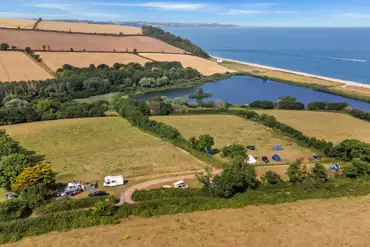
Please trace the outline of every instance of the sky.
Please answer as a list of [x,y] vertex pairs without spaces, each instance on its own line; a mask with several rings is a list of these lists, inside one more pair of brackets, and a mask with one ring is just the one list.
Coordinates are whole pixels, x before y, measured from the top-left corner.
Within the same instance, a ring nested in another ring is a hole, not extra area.
[[19,18],[32,19],[41,17],[45,19],[68,19],[102,21],[138,21],[161,22],[204,23],[236,24],[241,26],[292,27],[370,27],[370,0],[262,0],[228,0],[205,0],[161,1],[139,0],[15,0],[9,1],[1,0],[0,18]]

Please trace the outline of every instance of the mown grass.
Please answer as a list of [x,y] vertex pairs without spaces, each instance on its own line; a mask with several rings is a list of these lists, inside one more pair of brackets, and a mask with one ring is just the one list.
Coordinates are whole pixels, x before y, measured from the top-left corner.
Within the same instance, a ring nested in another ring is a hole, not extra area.
[[168,143],[164,142],[133,127],[125,120],[119,117],[108,117],[104,118],[72,119],[23,124],[3,127],[9,135],[17,140],[28,150],[32,150],[39,155],[43,155],[46,161],[50,161],[54,169],[58,172],[57,179],[63,182],[74,180],[89,181],[97,180],[101,181],[104,176],[111,175],[122,175],[126,178],[149,175],[162,174],[183,171],[197,170],[203,168],[203,163],[192,156]]
[[323,139],[337,143],[338,143],[346,139],[356,139],[370,143],[370,123],[353,117],[346,114],[341,113],[325,112],[303,111],[277,110],[257,110],[255,111],[261,114],[266,114],[275,116],[277,120],[301,131],[306,135],[315,137],[319,139]]
[[6,199],[6,197],[5,197],[8,192],[3,189],[0,189],[0,201],[5,201]]
[[[187,138],[204,134],[209,134],[215,138],[215,143],[214,148],[221,149],[228,144],[237,143],[245,146],[250,145],[255,145],[258,149],[255,151],[248,151],[249,154],[260,158],[263,156],[268,156],[271,161],[271,157],[274,153],[278,153],[281,157],[283,162],[285,163],[294,161],[305,156],[309,156],[313,154],[311,151],[298,146],[295,142],[257,123],[234,116],[220,115],[194,115],[192,116],[161,116],[153,117],[154,120],[165,123],[178,129],[183,136]],[[281,145],[286,149],[282,151],[275,151],[271,148],[277,144]],[[216,157],[221,158],[218,154]]]

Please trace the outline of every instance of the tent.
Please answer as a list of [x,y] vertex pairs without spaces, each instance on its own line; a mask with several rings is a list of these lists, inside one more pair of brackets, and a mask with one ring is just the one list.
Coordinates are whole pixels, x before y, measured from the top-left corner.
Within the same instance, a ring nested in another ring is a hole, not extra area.
[[214,155],[214,151],[213,150],[209,148],[205,148],[205,152],[211,155]]
[[335,164],[331,166],[330,169],[334,171],[337,171],[341,169],[341,168],[339,164]]
[[255,158],[251,155],[250,154],[246,160],[246,163],[249,164],[255,165],[257,162]]
[[269,159],[267,158],[269,157],[263,156],[262,159],[264,162],[264,163],[268,164],[266,163],[270,163]]
[[122,185],[124,184],[124,180],[122,175],[118,175],[120,176],[106,176],[104,179],[104,187],[112,187]]
[[275,145],[275,147],[274,145],[272,149],[275,150],[284,150],[284,148],[280,145]]
[[277,162],[281,162],[281,159],[279,155],[275,154],[272,156],[272,159]]
[[247,148],[248,149],[254,151],[252,150],[256,150],[256,147],[252,145],[248,145]]

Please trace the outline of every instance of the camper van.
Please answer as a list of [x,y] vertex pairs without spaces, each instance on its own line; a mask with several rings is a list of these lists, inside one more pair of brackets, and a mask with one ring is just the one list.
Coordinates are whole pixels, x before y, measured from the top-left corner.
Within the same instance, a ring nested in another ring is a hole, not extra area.
[[124,184],[124,179],[122,175],[118,175],[120,176],[106,176],[104,179],[104,187],[112,187],[119,186]]
[[189,188],[189,187],[183,180],[179,180],[181,181],[176,182],[173,184],[173,188]]

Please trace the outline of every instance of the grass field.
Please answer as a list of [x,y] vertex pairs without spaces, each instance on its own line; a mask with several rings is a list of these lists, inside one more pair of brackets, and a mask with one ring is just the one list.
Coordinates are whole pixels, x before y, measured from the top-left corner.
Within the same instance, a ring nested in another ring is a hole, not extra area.
[[0,189],[0,202],[6,200],[6,198],[5,197],[8,192],[4,191],[6,190]]
[[0,82],[18,81],[41,80],[51,78],[51,75],[32,60],[21,52],[10,52],[0,51]]
[[95,64],[96,66],[100,64],[105,64],[111,66],[115,63],[127,64],[131,62],[138,63],[143,65],[151,60],[147,60],[139,56],[133,54],[117,53],[80,53],[66,52],[62,53],[58,52],[39,52],[39,54],[48,67],[54,71],[61,67],[65,64],[69,64],[78,67],[89,67],[90,64]]
[[178,55],[155,53],[157,54],[151,53],[141,53],[142,56],[158,61],[176,61],[181,62],[184,67],[191,67],[198,70],[201,73],[205,75],[212,75],[216,73],[222,73],[231,72],[234,70],[227,69],[223,67],[212,61],[198,57],[186,55],[176,54]]
[[36,21],[37,20],[30,20],[18,19],[0,18],[0,27],[14,28],[18,28],[19,27],[25,29],[32,29]]
[[[125,246],[129,247],[170,246],[182,247],[195,246],[242,246],[265,247],[287,246],[292,247],[326,247],[349,246],[367,246],[370,241],[369,229],[370,219],[370,196],[362,197],[326,199],[316,200],[307,200],[276,205],[250,206],[239,209],[230,209],[216,210],[186,214],[171,215],[149,218],[130,218],[117,225],[105,226],[84,229],[80,229],[59,233],[51,233],[36,237],[28,238],[20,242],[4,245],[4,247],[28,247],[69,246],[112,247]],[[124,239],[125,235],[129,235],[129,239]]]
[[53,32],[42,32],[34,30],[29,31],[15,30],[8,30],[0,29],[0,35],[2,42],[8,43],[11,46],[15,45],[19,48],[23,48],[28,46],[35,51],[41,51],[43,50],[42,46],[44,45],[48,48],[50,46],[51,51],[62,51],[60,50],[68,51],[72,48],[76,51],[83,51],[84,49],[87,51],[117,51],[124,52],[128,51],[132,53],[135,48],[139,52],[157,52],[184,53],[184,51],[161,41],[147,36],[94,36],[82,34],[57,33]]
[[133,34],[142,34],[142,29],[137,27],[129,26],[125,26],[110,24],[91,24],[84,22],[77,23],[67,22],[41,21],[43,22],[39,23],[37,28],[43,30],[52,30],[70,32],[94,33],[101,34],[118,34],[122,33],[126,35]]
[[298,130],[302,131],[305,135],[328,140],[337,143],[346,139],[357,139],[370,143],[370,123],[350,116],[345,114],[328,112],[300,111],[269,110],[258,110],[257,112],[275,116],[280,121]]
[[[193,116],[169,116],[153,117],[154,120],[160,121],[175,127],[182,133],[185,138],[189,138],[195,136],[197,137],[202,134],[209,134],[215,138],[215,148],[221,149],[223,147],[229,144],[236,143],[244,145],[255,145],[258,149],[255,151],[248,151],[249,154],[259,157],[259,163],[261,163],[260,157],[264,156],[268,156],[271,161],[271,156],[275,153],[280,155],[284,163],[293,161],[304,156],[312,155],[312,151],[297,146],[293,141],[278,134],[267,128],[256,123],[233,116],[209,115],[205,115],[199,116],[195,115]],[[281,145],[286,149],[282,151],[273,151],[272,147],[277,144]]]
[[196,170],[203,167],[203,163],[186,153],[169,144],[130,126],[124,119],[116,117],[73,119],[41,122],[15,125],[3,127],[8,134],[20,142],[26,149],[34,151],[39,155],[44,155],[46,161],[50,161],[53,167],[58,173],[58,181],[64,181],[79,180],[83,181],[100,180],[105,176],[122,174],[126,178],[141,176]]

